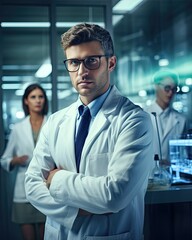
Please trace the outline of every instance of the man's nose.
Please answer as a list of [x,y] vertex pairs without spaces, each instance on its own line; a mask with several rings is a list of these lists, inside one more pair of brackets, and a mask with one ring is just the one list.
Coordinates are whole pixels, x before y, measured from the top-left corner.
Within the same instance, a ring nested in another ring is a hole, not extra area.
[[85,66],[83,62],[80,62],[79,67],[78,74],[81,75],[88,72],[88,70]]

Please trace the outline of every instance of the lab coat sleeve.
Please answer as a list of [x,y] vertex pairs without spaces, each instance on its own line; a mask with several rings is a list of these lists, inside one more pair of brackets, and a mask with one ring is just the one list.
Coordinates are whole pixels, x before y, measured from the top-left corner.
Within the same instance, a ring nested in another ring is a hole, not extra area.
[[76,207],[72,207],[58,202],[51,196],[49,191],[46,185],[45,180],[47,177],[49,172],[55,168],[55,165],[51,156],[47,142],[47,138],[46,134],[49,127],[46,123],[41,131],[37,146],[34,151],[33,159],[30,164],[26,173],[25,182],[25,187],[27,199],[40,211],[47,216],[51,218],[60,224],[70,229],[72,226],[77,214],[78,210]]
[[2,168],[9,172],[9,171],[13,170],[10,167],[11,161],[16,154],[15,148],[17,139],[16,131],[15,128],[13,128],[10,134],[8,142],[5,150],[1,158],[1,164]]
[[108,174],[105,176],[93,177],[95,176],[87,176],[64,170],[59,170],[54,176],[50,188],[50,193],[55,201],[64,205],[82,209],[96,214],[100,214],[108,212],[118,212],[127,206],[137,195],[146,190],[146,184],[151,166],[152,158],[153,160],[152,145],[152,127],[150,118],[148,114],[144,112],[136,112],[127,117],[126,113],[122,119],[120,132],[116,132],[117,136],[113,135],[116,140],[113,153],[110,154],[108,169]]

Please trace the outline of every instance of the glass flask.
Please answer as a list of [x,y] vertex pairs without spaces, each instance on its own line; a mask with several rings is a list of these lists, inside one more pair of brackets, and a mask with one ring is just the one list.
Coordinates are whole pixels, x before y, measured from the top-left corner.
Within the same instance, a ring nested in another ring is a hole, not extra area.
[[168,189],[171,185],[172,179],[171,172],[170,174],[169,169],[164,166],[160,166],[159,162],[159,158],[158,154],[155,154],[154,157],[155,165],[152,171],[151,178],[149,179],[148,188],[148,189],[153,190],[161,190]]

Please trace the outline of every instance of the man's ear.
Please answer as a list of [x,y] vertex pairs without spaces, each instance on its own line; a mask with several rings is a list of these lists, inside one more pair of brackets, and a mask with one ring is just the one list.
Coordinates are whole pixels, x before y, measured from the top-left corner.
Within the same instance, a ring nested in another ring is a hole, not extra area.
[[109,58],[109,63],[108,68],[111,73],[114,69],[116,65],[116,58],[117,57],[113,56]]

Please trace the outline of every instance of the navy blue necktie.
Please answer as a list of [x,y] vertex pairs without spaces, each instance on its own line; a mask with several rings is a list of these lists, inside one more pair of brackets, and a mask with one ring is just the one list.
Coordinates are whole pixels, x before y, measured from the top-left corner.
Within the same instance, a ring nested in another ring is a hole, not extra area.
[[81,118],[80,124],[79,125],[78,130],[75,141],[75,153],[77,169],[77,172],[79,172],[79,167],[80,163],[81,155],[85,140],[87,136],[90,122],[91,118],[90,111],[88,107],[84,108]]

